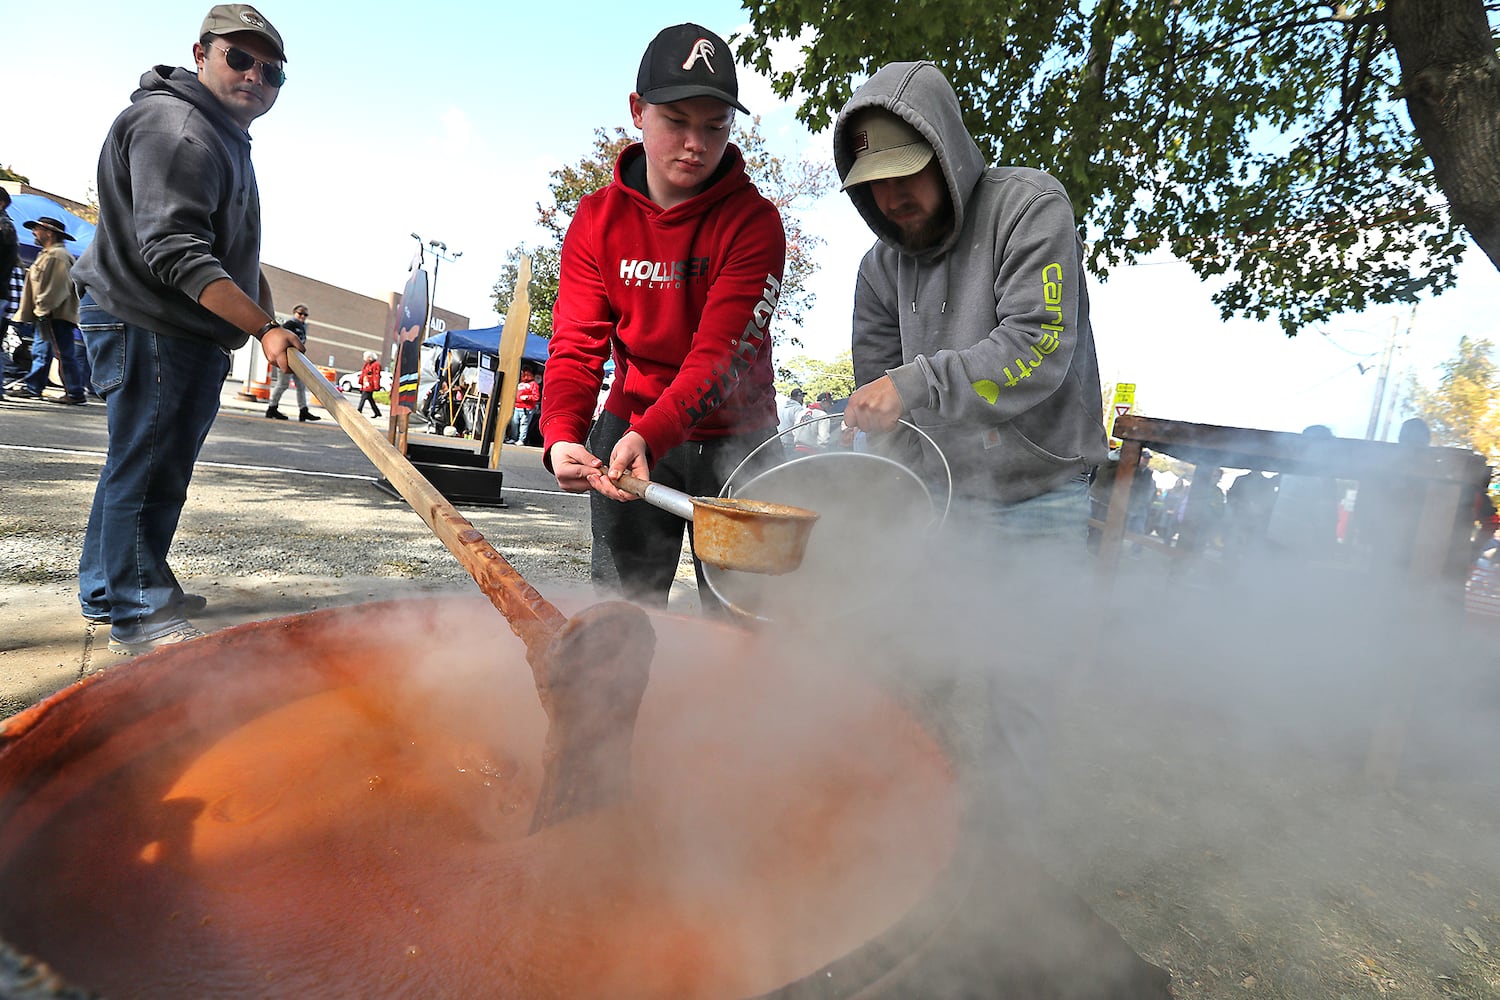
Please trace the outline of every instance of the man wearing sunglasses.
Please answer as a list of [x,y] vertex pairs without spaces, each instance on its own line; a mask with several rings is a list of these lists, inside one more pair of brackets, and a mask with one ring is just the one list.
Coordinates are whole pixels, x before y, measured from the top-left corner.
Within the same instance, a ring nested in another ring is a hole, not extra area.
[[183,592],[167,561],[198,452],[213,422],[233,350],[257,336],[268,359],[283,370],[297,336],[276,323],[272,298],[260,266],[260,208],[247,128],[274,105],[284,84],[285,49],[280,35],[265,17],[248,4],[220,4],[210,10],[192,47],[195,70],[160,65],[149,70],[106,136],[98,167],[99,224],[94,240],[72,273],[83,294],[79,315],[96,389],[106,401],[109,442],[79,560],[82,615],[94,624],[111,623],[110,650],[127,656],[201,635],[186,616],[205,607],[204,598]]
[[[299,408],[299,422],[317,421],[322,419],[310,411],[307,390],[300,379],[288,370],[279,370],[269,397],[269,405],[265,415],[267,419],[280,420],[288,419],[279,409],[279,402],[290,384],[295,384]],[[307,331],[306,323],[309,317],[308,306],[299,302],[293,309],[293,317],[284,322],[285,328],[295,334],[299,339],[298,349],[306,353]]]

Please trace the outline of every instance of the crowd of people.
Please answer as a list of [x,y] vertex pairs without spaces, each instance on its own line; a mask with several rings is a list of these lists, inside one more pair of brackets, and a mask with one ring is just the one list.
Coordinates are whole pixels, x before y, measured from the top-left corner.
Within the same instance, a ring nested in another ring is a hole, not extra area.
[[[0,189],[0,270],[7,277],[0,290],[5,300],[0,306],[0,333],[5,341],[6,373],[0,384],[0,399],[8,392],[18,398],[44,399],[66,405],[84,405],[91,393],[89,365],[78,328],[78,295],[71,277],[75,259],[66,246],[76,239],[59,219],[45,216],[22,224],[39,250],[29,266],[21,266],[18,235],[12,221],[4,212],[12,202],[8,191]],[[61,395],[46,395],[54,362],[62,379]]]
[[[643,53],[628,107],[641,139],[620,153],[614,182],[582,198],[564,239],[543,406],[538,378],[521,375],[509,438],[522,442],[537,424],[546,465],[564,489],[591,493],[595,580],[645,603],[663,604],[680,552],[684,522],[630,498],[616,483],[625,471],[703,496],[718,493],[729,470],[779,433],[791,454],[868,446],[907,420],[933,433],[959,472],[956,489],[1000,530],[1084,540],[1088,483],[1105,452],[1081,244],[1071,203],[1058,181],[1037,169],[986,166],[950,84],[932,62],[897,63],[880,69],[852,98],[834,125],[833,151],[843,189],[873,232],[854,296],[854,391],[847,400],[775,393],[770,345],[787,251],[780,213],[758,190],[729,134],[741,103],[733,50],[713,30],[685,22],[658,31]],[[108,407],[110,443],[80,561],[80,603],[86,618],[111,624],[111,648],[127,654],[195,636],[188,612],[203,603],[180,587],[167,558],[196,457],[215,415],[230,352],[255,336],[275,373],[265,418],[283,421],[282,395],[295,386],[299,421],[319,419],[287,361],[289,349],[306,350],[310,309],[300,302],[280,320],[259,261],[260,210],[249,138],[250,125],[273,108],[286,80],[287,47],[271,21],[249,4],[218,4],[200,24],[190,69],[151,68],[105,138],[98,165],[98,231],[77,264],[64,247],[73,237],[57,219],[29,223],[43,251],[23,277],[14,318],[33,325],[32,368],[15,391],[41,395],[28,378],[57,362],[67,404],[98,392]],[[441,430],[462,434],[472,419],[463,404],[474,391],[461,368],[442,370],[425,410]],[[360,407],[377,414],[378,359],[368,357],[359,377]],[[949,280],[909,288],[905,275],[915,266],[945,270]]]
[[785,395],[776,395],[777,427],[785,453],[791,456],[813,454],[833,448],[853,448],[859,431],[843,424],[842,415],[847,400],[835,400],[829,390],[821,391],[812,403],[804,403],[805,393],[801,387],[794,387]]

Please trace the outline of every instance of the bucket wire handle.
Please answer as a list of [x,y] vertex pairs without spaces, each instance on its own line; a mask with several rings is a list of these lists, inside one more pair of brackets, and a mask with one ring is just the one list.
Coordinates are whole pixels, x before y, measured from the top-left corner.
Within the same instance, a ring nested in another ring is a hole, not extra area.
[[[782,436],[819,421],[838,419],[842,422],[842,413],[829,413],[815,416],[802,421],[783,431],[778,432],[752,449],[730,473],[720,490],[720,497],[732,498],[735,479],[744,467],[762,450],[774,442],[780,444]],[[924,439],[941,461],[945,477],[945,499],[941,515],[930,524],[928,528],[938,528],[944,524],[950,511],[953,497],[953,481],[950,464],[942,450],[931,437],[912,422],[901,418],[898,423],[909,428]]]

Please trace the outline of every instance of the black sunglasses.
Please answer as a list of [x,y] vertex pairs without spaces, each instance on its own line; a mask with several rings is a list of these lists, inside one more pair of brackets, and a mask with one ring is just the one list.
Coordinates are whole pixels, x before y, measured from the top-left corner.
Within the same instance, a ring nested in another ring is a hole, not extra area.
[[247,72],[254,66],[259,66],[263,82],[274,88],[279,88],[286,82],[286,74],[281,66],[259,60],[248,52],[238,48],[226,44],[212,46],[224,52],[227,65],[236,72]]

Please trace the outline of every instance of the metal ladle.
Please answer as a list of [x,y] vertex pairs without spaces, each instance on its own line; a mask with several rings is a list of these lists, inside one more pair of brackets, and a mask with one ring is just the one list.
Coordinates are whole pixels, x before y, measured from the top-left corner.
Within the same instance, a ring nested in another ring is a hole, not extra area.
[[800,567],[812,528],[819,516],[816,512],[795,506],[737,498],[695,497],[663,485],[623,474],[616,484],[620,489],[693,523],[693,551],[702,562],[728,570],[773,575],[790,572]]

